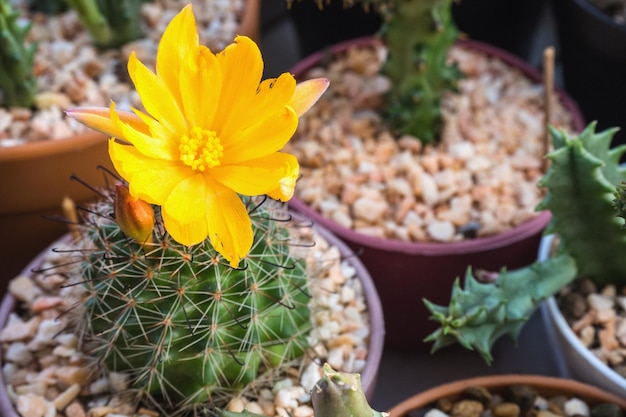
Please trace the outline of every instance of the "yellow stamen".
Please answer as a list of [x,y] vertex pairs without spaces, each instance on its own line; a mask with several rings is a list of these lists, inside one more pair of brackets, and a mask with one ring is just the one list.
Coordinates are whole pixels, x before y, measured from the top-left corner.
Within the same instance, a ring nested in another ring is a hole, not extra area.
[[203,171],[207,168],[211,168],[220,165],[220,159],[223,155],[223,148],[218,137],[214,131],[206,130],[196,126],[191,129],[188,134],[182,136],[179,147],[181,161],[195,170]]

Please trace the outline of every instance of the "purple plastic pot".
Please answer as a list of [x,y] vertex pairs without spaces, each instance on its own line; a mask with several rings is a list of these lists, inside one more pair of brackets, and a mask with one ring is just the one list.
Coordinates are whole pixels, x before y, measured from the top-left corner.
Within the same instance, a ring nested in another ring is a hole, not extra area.
[[[361,283],[368,309],[370,325],[370,336],[367,361],[361,375],[361,379],[363,390],[370,401],[373,399],[378,373],[383,351],[385,328],[383,313],[380,299],[373,281],[370,275],[359,258],[352,256],[352,251],[346,244],[321,225],[315,225],[315,230],[333,246],[337,247],[345,260],[356,271],[356,275]],[[20,417],[15,409],[8,396],[6,383],[0,371],[0,417]],[[61,242],[70,242],[70,235],[65,235],[64,237],[53,243],[29,263],[22,271],[21,275],[31,275],[32,271],[40,268],[49,252]],[[8,321],[10,314],[18,308],[18,304],[15,298],[7,292],[0,305],[0,328],[4,328]],[[3,356],[0,354],[0,368],[3,368]]]
[[[361,259],[372,276],[381,298],[386,321],[386,347],[397,349],[429,349],[430,345],[423,342],[424,338],[437,328],[437,324],[429,319],[429,313],[422,300],[425,298],[437,304],[448,305],[454,280],[458,277],[463,277],[468,267],[496,271],[502,268],[515,269],[532,263],[535,259],[542,234],[550,219],[549,212],[542,212],[531,220],[505,232],[491,236],[450,243],[424,242],[407,242],[367,236],[327,219],[295,196],[289,203],[292,208],[308,217],[317,224],[324,226],[345,241],[348,245]],[[460,43],[489,55],[498,57],[506,63],[517,68],[534,82],[541,83],[542,77],[537,71],[515,56],[500,49],[474,41],[465,41]],[[330,54],[321,52],[309,56],[290,70],[298,80],[310,69],[328,61]],[[562,91],[557,90],[558,97],[573,117],[574,128],[579,132],[584,126],[584,120],[575,102]],[[354,46],[365,46],[379,41],[375,38],[366,37],[337,44],[329,53],[337,55]]]

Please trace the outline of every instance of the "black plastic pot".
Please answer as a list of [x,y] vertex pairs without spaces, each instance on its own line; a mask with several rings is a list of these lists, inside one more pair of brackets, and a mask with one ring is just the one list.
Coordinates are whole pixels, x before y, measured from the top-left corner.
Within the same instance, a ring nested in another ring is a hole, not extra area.
[[480,41],[498,47],[514,54],[523,59],[528,61],[532,52],[532,43],[542,16],[547,6],[547,0],[523,0],[519,1],[501,0],[461,0],[455,2],[452,9],[453,17],[460,31],[466,34],[470,39]]
[[[534,34],[545,7],[547,0],[524,0],[520,1],[500,0],[461,0],[453,2],[452,13],[460,32],[466,35],[469,39],[476,40],[496,46],[527,60],[530,54]],[[299,44],[302,56],[307,56],[316,51],[345,40],[375,34],[381,26],[382,18],[372,10],[366,11],[358,4],[352,7],[344,7],[342,1],[325,2],[321,10],[315,1],[301,0],[294,1],[289,12],[294,22],[299,38]]]
[[565,88],[578,103],[587,121],[598,120],[598,130],[616,126],[622,129],[614,138],[614,144],[622,144],[626,142],[626,25],[619,24],[587,0],[552,0],[558,32],[559,49],[558,54],[561,64]]

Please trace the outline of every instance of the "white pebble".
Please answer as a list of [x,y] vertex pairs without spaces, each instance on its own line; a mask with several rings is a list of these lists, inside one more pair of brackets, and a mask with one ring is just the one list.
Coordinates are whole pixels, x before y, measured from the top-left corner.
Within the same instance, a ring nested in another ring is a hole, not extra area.
[[23,417],[45,417],[48,409],[48,405],[44,397],[38,395],[32,394],[27,394],[18,396],[17,405],[17,410],[19,414]]
[[311,362],[306,368],[303,372],[300,378],[300,384],[308,391],[312,390],[315,385],[319,380],[321,376],[321,368],[316,362]]
[[34,283],[28,276],[24,275],[20,275],[9,282],[8,289],[11,294],[18,300],[26,303],[31,304],[35,297],[39,293]]
[[451,241],[453,238],[455,233],[455,229],[453,225],[450,221],[434,221],[428,225],[427,228],[428,233],[433,240],[444,242]]
[[33,357],[32,353],[26,349],[26,345],[22,342],[16,342],[9,345],[5,352],[5,360],[21,365],[25,365],[32,361]]
[[425,413],[424,417],[448,417],[449,415],[438,409],[434,408]]
[[590,411],[588,406],[585,402],[577,398],[573,398],[567,401],[566,401],[563,407],[564,412],[569,416],[584,416],[586,417],[590,415]]

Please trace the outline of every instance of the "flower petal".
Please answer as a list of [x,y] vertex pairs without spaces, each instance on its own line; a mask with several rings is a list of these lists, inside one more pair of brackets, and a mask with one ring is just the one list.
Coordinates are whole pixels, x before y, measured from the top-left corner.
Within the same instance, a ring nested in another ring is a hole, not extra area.
[[323,78],[318,78],[304,81],[297,84],[295,92],[289,103],[299,117],[311,108],[319,99],[326,90],[330,84],[330,80]]
[[163,208],[168,214],[179,222],[185,224],[194,222],[201,218],[204,218],[206,207],[206,190],[205,181],[202,174],[198,172],[196,174],[186,178],[178,183],[171,191],[167,199],[163,205]]
[[[86,126],[99,131],[109,136],[122,139],[123,135],[119,127],[111,119],[111,109],[106,107],[82,107],[78,108],[73,108],[65,110],[66,115],[75,119]],[[148,134],[149,132],[148,128],[142,120],[135,114],[131,112],[116,110],[118,119],[141,133]]]
[[156,121],[149,116],[137,110],[136,115],[142,121],[142,129],[148,128],[149,132],[135,130],[132,126],[127,124],[119,118],[113,104],[111,105],[110,118],[112,123],[123,139],[135,146],[138,151],[147,157],[175,161],[179,160],[180,153],[176,142],[171,138],[172,134]]
[[[263,61],[259,48],[250,38],[243,36],[237,36],[234,43],[230,44],[222,51],[216,55],[221,67],[221,71],[223,75],[220,105],[216,114],[214,125],[219,136],[228,135],[241,124],[241,116],[248,113],[251,108],[251,101],[255,98],[263,73]],[[236,126],[228,128],[230,123]]]
[[191,245],[199,243],[208,235],[212,245],[222,256],[229,261],[231,266],[237,267],[241,259],[247,255],[252,246],[253,238],[252,225],[245,206],[237,194],[216,182],[209,177],[205,175],[206,199],[206,212],[204,217],[188,223],[182,222],[173,216],[164,208],[162,213],[165,227],[175,241],[185,245]]
[[264,157],[247,161],[241,165],[219,166],[212,169],[211,174],[218,182],[240,194],[251,196],[268,194],[273,198],[285,201],[292,197],[296,179],[299,174],[299,165],[296,157],[290,154],[276,152]]
[[183,70],[179,73],[181,95],[186,119],[190,126],[198,126],[204,129],[215,130],[212,126],[213,119],[217,108],[220,103],[221,79],[222,79],[221,70],[216,58],[206,46],[200,46],[195,50],[188,53],[184,63]]
[[176,186],[187,178],[193,176],[195,172],[182,164],[148,157],[138,151],[135,147],[118,143],[113,138],[109,142],[109,154],[116,170],[129,184],[131,195],[152,204],[162,205]]
[[129,56],[128,67],[128,71],[135,87],[141,98],[142,104],[150,115],[157,120],[173,132],[182,132],[186,131],[187,127],[179,101],[175,100],[171,92],[165,82],[138,60],[134,52]]
[[221,137],[224,148],[224,155],[221,160],[222,165],[235,165],[240,164],[244,161],[255,159],[281,150],[291,138],[297,129],[298,119],[294,111],[288,106],[284,106],[280,111],[268,116],[261,120],[256,124],[237,132],[230,137]]
[[156,70],[158,75],[171,94],[165,97],[172,96],[180,108],[182,108],[182,98],[179,86],[179,78],[184,60],[190,51],[195,51],[199,44],[199,38],[193,13],[191,3],[182,9],[170,22],[167,26],[160,41],[157,53],[156,62]]

